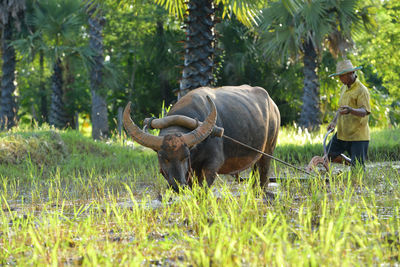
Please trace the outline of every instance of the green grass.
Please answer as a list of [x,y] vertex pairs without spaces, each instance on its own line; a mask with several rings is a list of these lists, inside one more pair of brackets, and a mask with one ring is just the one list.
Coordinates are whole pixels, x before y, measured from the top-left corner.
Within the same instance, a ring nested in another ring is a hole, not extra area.
[[[290,176],[267,190],[275,192],[276,200],[268,201],[260,190],[251,186],[256,176],[245,183],[238,183],[230,176],[220,176],[210,190],[197,186],[178,195],[166,189],[166,183],[159,173],[155,153],[116,138],[106,143],[95,142],[72,131],[55,131],[46,127],[35,131],[18,129],[10,133],[0,133],[0,265],[32,265],[146,266],[153,265],[178,266],[315,266],[394,265],[400,261],[400,224],[399,213],[400,183],[399,163],[385,164],[369,167],[366,174],[344,170],[335,174],[317,174],[315,178],[305,181],[295,179],[304,175],[274,164],[275,175],[281,177],[290,172]],[[297,157],[300,165],[307,163],[314,154],[322,154],[321,141],[324,133],[309,135],[292,128],[281,130],[277,153],[292,159]],[[395,130],[373,130],[371,148],[376,147],[376,158],[387,159],[387,152],[397,150],[399,133]]]

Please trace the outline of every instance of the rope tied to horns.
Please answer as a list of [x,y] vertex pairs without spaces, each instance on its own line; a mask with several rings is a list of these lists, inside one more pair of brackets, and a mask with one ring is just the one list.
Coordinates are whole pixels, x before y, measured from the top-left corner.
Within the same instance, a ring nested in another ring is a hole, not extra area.
[[147,124],[146,122],[143,128],[143,131],[148,132],[148,130],[153,130],[154,128],[152,127],[152,123],[154,119],[158,119],[159,118],[152,116],[154,117],[148,118],[146,118],[147,122]]

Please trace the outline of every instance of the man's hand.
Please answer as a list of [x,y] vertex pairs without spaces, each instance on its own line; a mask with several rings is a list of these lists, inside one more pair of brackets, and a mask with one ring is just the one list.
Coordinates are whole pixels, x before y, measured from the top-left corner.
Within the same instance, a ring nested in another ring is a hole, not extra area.
[[365,108],[358,108],[358,109],[347,106],[341,106],[338,110],[338,112],[342,115],[351,114],[359,117],[363,117],[370,114],[370,112],[367,112]]
[[328,125],[327,130],[328,131],[335,129],[336,125],[336,122],[333,122],[333,121]]
[[338,112],[342,115],[348,114],[352,112],[353,108],[352,108],[348,106],[341,106],[338,110]]

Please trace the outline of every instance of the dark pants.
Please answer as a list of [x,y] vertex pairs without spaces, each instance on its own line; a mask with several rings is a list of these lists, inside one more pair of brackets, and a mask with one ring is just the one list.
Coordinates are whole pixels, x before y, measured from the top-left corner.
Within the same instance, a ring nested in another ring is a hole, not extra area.
[[351,160],[351,165],[354,166],[358,163],[357,162],[363,166],[367,156],[369,141],[344,141],[337,138],[336,132],[335,134],[329,143],[327,147],[328,151],[328,156],[330,159],[334,159],[341,154],[346,151],[349,153]]

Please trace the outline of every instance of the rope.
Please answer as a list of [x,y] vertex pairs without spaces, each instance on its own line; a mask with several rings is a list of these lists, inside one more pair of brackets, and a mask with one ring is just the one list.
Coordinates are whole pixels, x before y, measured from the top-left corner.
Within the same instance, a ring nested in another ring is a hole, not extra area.
[[158,119],[157,118],[153,116],[153,117],[150,118],[147,123],[143,128],[143,131],[148,132],[148,129],[151,130],[155,129],[151,126],[151,124],[154,119]]
[[224,135],[222,136],[230,140],[247,148],[263,155],[268,157],[285,165],[293,168],[297,170],[305,173],[309,175],[311,175],[311,173],[303,169],[297,167],[284,161],[266,153],[250,146],[232,138],[228,136]]

